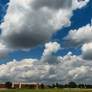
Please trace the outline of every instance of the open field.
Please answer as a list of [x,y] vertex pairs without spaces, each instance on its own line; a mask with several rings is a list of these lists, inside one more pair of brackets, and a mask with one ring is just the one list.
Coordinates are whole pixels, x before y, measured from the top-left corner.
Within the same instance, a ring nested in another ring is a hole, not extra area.
[[29,89],[10,89],[6,90],[0,90],[0,92],[92,92],[92,89],[33,89],[35,90]]

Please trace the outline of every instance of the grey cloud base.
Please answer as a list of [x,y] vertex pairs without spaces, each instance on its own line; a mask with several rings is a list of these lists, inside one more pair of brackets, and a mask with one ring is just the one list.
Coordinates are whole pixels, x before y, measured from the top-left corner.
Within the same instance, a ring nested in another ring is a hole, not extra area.
[[70,8],[72,5],[72,0],[47,0],[45,1],[41,0],[37,0],[35,4],[35,0],[33,2],[33,7],[36,9],[38,9],[42,7],[47,7],[53,9],[57,9],[66,8]]

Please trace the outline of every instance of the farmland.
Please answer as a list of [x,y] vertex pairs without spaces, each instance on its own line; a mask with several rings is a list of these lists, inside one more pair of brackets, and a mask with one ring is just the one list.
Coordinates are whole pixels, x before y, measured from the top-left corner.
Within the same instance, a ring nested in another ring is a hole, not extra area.
[[92,89],[3,89],[5,90],[0,90],[0,92],[92,92]]

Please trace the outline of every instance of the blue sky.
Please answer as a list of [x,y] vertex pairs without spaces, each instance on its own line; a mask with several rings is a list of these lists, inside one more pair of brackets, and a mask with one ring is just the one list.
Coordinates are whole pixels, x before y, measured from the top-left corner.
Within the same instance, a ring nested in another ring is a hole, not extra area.
[[[12,64],[16,65],[15,66],[15,75],[17,72],[16,73],[17,68],[16,67],[21,65],[25,65],[29,70],[29,66],[27,66],[26,59],[29,63],[34,62],[35,58],[38,65],[38,62],[44,66],[45,64],[49,64],[48,66],[52,68],[50,69],[52,70],[48,72],[47,77],[49,74],[49,77],[52,73],[51,71],[58,71],[59,71],[56,75],[55,76],[59,76],[59,77],[63,75],[67,72],[67,74],[70,74],[65,76],[69,81],[72,75],[73,76],[75,81],[81,80],[81,78],[85,78],[84,79],[88,78],[86,82],[90,82],[91,76],[90,77],[86,76],[84,76],[90,73],[88,72],[92,72],[91,69],[90,62],[84,62],[87,60],[92,61],[91,55],[92,53],[91,43],[92,41],[91,35],[92,29],[91,21],[92,17],[92,0],[77,0],[77,4],[74,0],[64,0],[66,1],[61,0],[61,1],[57,0],[57,2],[55,5],[55,0],[48,1],[44,1],[40,0],[39,1],[35,0],[33,3],[29,0],[31,2],[27,2],[23,0],[22,4],[21,1],[15,0],[14,1],[10,0],[0,0],[0,23],[1,27],[0,32],[1,35],[0,40],[0,47],[1,45],[0,54],[0,64],[1,69],[5,70],[10,71],[11,65]],[[12,76],[13,77],[12,73],[10,72],[11,76],[7,78],[7,76],[2,74],[0,77],[0,81],[5,80],[8,80],[6,79],[13,81],[9,78]],[[64,65],[69,66],[69,71],[65,68],[61,73],[61,75],[57,74],[59,73],[61,68],[63,69]],[[69,42],[65,45],[71,45],[71,47],[65,47],[63,43],[64,43],[64,40],[65,36],[67,41]],[[25,74],[26,75],[25,77],[21,75],[24,79],[23,81],[29,81],[29,79],[27,80],[24,78],[29,77],[28,78],[32,75],[29,73],[29,76]],[[33,80],[41,80],[37,77],[34,77],[32,76]],[[24,66],[23,71],[19,70],[21,73],[25,71],[26,71]],[[66,3],[61,4],[57,3],[62,1]],[[61,67],[57,65],[57,63],[61,63]],[[7,68],[9,69],[3,68],[3,63]],[[43,79],[46,77],[47,80],[49,80],[46,76],[47,75],[42,75],[45,76]],[[54,70],[55,67],[60,68],[60,69],[58,69]],[[40,71],[37,72],[41,72],[39,68],[39,67],[36,68]],[[63,76],[64,79],[59,79],[65,81],[65,79]],[[70,6],[70,3],[72,3],[72,6]],[[51,19],[53,19],[49,22],[47,22]],[[74,48],[72,46],[75,44]],[[83,76],[81,75],[82,73],[83,71]],[[28,3],[32,3],[31,5]],[[6,4],[10,4],[9,6]],[[33,63],[33,67],[35,64]],[[54,64],[57,66],[52,65]],[[1,76],[4,76],[4,80],[3,77]],[[20,76],[16,76],[19,77],[20,79]],[[30,7],[32,8],[27,8]],[[46,8],[47,10],[44,9]],[[51,23],[53,24],[48,24]],[[81,72],[76,72],[79,71]]]
[[[63,37],[65,37],[71,29],[77,29],[91,22],[90,19],[91,21],[92,16],[92,12],[89,11],[92,11],[92,1],[90,1],[87,6],[83,7],[85,8],[75,10],[73,15],[71,19],[71,24],[72,22],[71,26],[64,28],[55,33],[52,37],[51,41],[53,41],[58,40],[56,41],[60,42],[60,43],[62,47],[62,41]],[[5,63],[14,59],[19,60],[26,58],[36,58],[40,59],[41,56],[44,49],[44,46],[39,46],[41,47],[34,48],[27,52],[21,51],[22,50],[18,51],[15,51],[9,54],[8,58],[5,60],[1,60],[0,64]],[[58,56],[60,55],[63,56],[69,51],[72,51],[75,55],[79,55],[81,53],[80,48],[76,49],[78,48],[70,48],[72,49],[67,49],[61,50],[54,55]],[[6,10],[4,10],[7,9],[6,5],[9,0],[0,0],[0,5],[1,3],[0,10],[0,21],[2,21]],[[4,8],[5,6],[5,9],[3,9]]]

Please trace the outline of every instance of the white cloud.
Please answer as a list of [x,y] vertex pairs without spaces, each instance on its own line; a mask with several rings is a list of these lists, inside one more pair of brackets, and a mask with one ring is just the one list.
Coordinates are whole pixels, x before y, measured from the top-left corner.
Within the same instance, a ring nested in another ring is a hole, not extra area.
[[64,45],[67,47],[71,47],[82,46],[81,51],[82,49],[82,57],[83,59],[92,60],[92,55],[91,57],[92,53],[92,25],[90,24],[85,25],[87,26],[80,27],[77,31],[76,29],[74,30],[70,30],[68,35],[65,37],[64,38],[64,42],[65,40]]
[[[70,44],[69,45],[70,47],[74,47],[82,45],[89,42],[92,42],[92,25],[91,24],[87,24],[87,25],[82,27],[77,30],[76,29],[74,30],[70,30],[68,35],[64,38],[64,40],[68,40]],[[68,45],[67,44],[67,46],[68,46]]]
[[[8,9],[6,14],[4,18],[4,22],[0,25],[2,30],[2,32],[1,36],[2,40],[7,47],[14,49],[28,49],[36,47],[42,45],[47,41],[50,40],[51,36],[59,29],[61,29],[70,25],[71,23],[70,19],[72,16],[72,11],[80,7],[79,6],[79,4],[82,6],[79,8],[81,8],[87,4],[89,0],[85,0],[81,2],[77,2],[79,1],[78,0],[74,1],[76,0],[49,0],[44,1],[42,0],[10,0]],[[75,6],[73,5],[76,5],[76,8],[74,8]]]
[[92,63],[89,61],[87,61],[81,58],[81,56],[72,55],[72,54],[70,51],[68,54],[63,57],[60,56],[56,58],[59,60],[59,63],[55,65],[51,64],[47,64],[41,61],[42,60],[32,59],[26,59],[19,61],[14,60],[5,64],[0,65],[0,72],[1,70],[0,77],[0,81],[9,81],[7,80],[13,81],[17,81],[21,82],[19,81],[25,82],[23,81],[30,82],[38,82],[51,83],[55,82],[54,83],[58,81],[62,83],[67,83],[69,81],[75,81],[79,83],[84,82],[88,83],[92,83],[92,79],[91,81],[92,75]]
[[[70,19],[72,15],[72,10],[67,8],[63,9],[62,7],[65,5],[58,3],[60,2],[64,2],[64,4],[66,4],[71,3],[67,0],[59,0],[54,2],[51,0],[49,3],[45,1],[44,2],[40,0],[26,0],[10,0],[8,9],[6,14],[4,18],[4,22],[1,24],[2,34],[1,33],[2,41],[9,47],[15,49],[27,49],[35,47],[43,44],[50,39],[53,34],[59,29],[63,27],[69,26],[71,24]],[[58,9],[57,10],[58,4],[60,4],[61,7]],[[48,4],[49,4],[53,5],[52,9]],[[35,9],[36,6],[40,8]],[[45,5],[42,4],[44,3]]]
[[92,43],[87,43],[82,46],[82,51],[85,52],[92,49]]
[[87,5],[90,0],[73,0],[73,4],[72,2],[73,6],[73,9],[79,8],[79,9]]
[[[47,1],[39,0],[9,0],[11,1],[7,4],[9,5],[5,16],[4,15],[4,20],[1,24],[0,27],[2,31],[1,33],[0,40],[1,40],[0,43],[5,45],[10,51],[7,52],[9,52],[21,49],[22,50],[30,50],[28,49],[32,48],[43,45],[43,44],[49,40],[50,40],[51,36],[56,32],[57,32],[58,29],[62,29],[64,27],[70,26],[71,23],[70,18],[71,18],[73,14],[72,14],[75,9],[79,8],[79,5],[75,3],[79,3],[81,4],[81,8],[86,5],[88,2],[89,1],[85,0],[81,2],[80,2],[73,0],[49,0],[51,1],[45,0]],[[76,8],[74,8],[75,6],[73,5],[77,5]],[[85,2],[86,4],[84,4]]]
[[[28,49],[42,45],[50,39],[51,37],[58,29],[69,26],[71,23],[70,19],[72,16],[73,9],[74,10],[78,8],[81,8],[87,4],[89,0],[84,0],[80,2],[77,1],[79,0],[72,0],[72,2],[70,3],[71,0],[57,0],[57,2],[52,0],[48,3],[47,1],[37,0],[10,0],[8,9],[6,14],[4,18],[4,22],[0,25],[2,30],[0,46],[1,47],[0,51],[3,53],[4,49],[6,54],[7,53],[13,49],[24,49],[22,50]],[[58,56],[60,57],[52,56],[52,54],[57,52],[60,48],[60,44],[56,42],[50,42],[45,45],[45,49],[42,56],[41,60],[33,59],[26,59],[19,61],[13,60],[15,61],[9,62],[10,63],[0,65],[0,69],[1,73],[0,74],[0,81],[9,81],[7,80],[14,81],[27,81],[46,82],[50,83],[51,82],[55,82],[59,80],[68,82],[66,81],[73,80],[70,78],[74,77],[74,80],[78,81],[81,77],[83,81],[89,80],[89,82],[92,82],[91,80],[92,76],[92,67],[91,69],[92,63],[90,62],[85,60],[80,56],[72,55],[72,53],[70,52],[66,55],[64,57]],[[76,38],[82,33],[77,32],[79,33],[76,34],[77,31],[73,31],[72,34],[75,34],[75,38],[73,38],[76,43],[76,39],[80,42],[86,39],[82,36],[81,35],[82,39],[81,41],[79,41],[81,39]],[[82,69],[89,69],[85,72],[85,76],[83,76],[81,71],[81,75],[76,71],[80,70],[82,71]],[[78,31],[81,30],[82,32],[85,27],[89,28],[90,32],[90,37],[91,35],[91,30],[90,25],[87,25],[87,26],[80,29]],[[89,41],[91,38],[88,37],[87,40]],[[85,30],[85,32],[84,31],[86,37],[87,35]],[[62,2],[62,4],[59,3]],[[72,37],[69,38],[72,39]],[[83,78],[85,77],[85,80]]]
[[59,43],[55,42],[50,42],[45,44],[45,48],[42,56],[41,59],[42,62],[51,64],[55,64],[59,63],[59,62],[56,56],[52,56],[52,54],[57,52],[57,51],[61,49],[59,48],[61,48]]
[[[36,59],[31,59],[33,58],[28,59],[24,59],[19,61],[14,60],[5,64],[0,65],[0,72],[1,70],[0,77],[0,81],[6,81],[11,80],[9,81],[26,82],[38,82],[51,83],[55,82],[54,83],[58,81],[63,83],[67,83],[69,81],[73,81],[80,82],[81,84],[82,80],[84,82],[91,83],[92,74],[92,70],[91,65],[92,67],[92,62],[84,59],[80,56],[73,55],[72,52],[68,52],[67,55],[63,56],[58,56],[56,57],[52,56],[52,53],[56,53],[59,49],[60,51],[60,44],[56,42],[50,42],[45,44],[45,50],[43,51],[42,58],[40,60]],[[84,50],[82,51],[86,51],[87,47],[86,44],[82,49]]]
[[88,72],[89,68],[88,66],[80,66],[82,67],[78,67],[74,69],[69,71],[69,75],[72,75],[74,80],[75,79],[78,77],[78,78],[82,76],[82,77],[86,76],[83,74],[86,74]]
[[92,41],[91,43],[87,43],[82,46],[82,56],[83,58],[88,60],[92,60]]
[[43,56],[47,56],[53,54],[51,53],[56,53],[60,48],[60,44],[56,42],[50,42],[45,44],[45,49],[43,53]]

